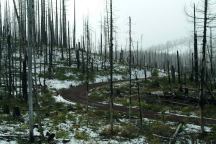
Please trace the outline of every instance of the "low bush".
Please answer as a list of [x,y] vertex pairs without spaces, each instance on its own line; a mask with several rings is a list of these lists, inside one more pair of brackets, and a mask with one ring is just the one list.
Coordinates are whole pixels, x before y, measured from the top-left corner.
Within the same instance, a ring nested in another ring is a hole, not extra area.
[[80,132],[82,131],[77,131],[76,130],[75,135],[74,137],[79,140],[81,140],[88,141],[89,139],[89,135],[84,131]]

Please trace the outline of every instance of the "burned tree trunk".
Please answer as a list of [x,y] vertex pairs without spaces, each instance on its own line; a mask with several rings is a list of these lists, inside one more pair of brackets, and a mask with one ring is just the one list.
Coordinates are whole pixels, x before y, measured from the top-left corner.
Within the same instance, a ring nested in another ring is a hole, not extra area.
[[201,74],[200,91],[200,100],[199,104],[200,108],[200,120],[201,132],[204,133],[204,121],[203,116],[204,118],[203,114],[204,106],[204,91],[205,79],[206,63],[206,49],[207,37],[206,39],[207,35],[207,21],[208,5],[208,0],[205,0],[204,3],[204,28],[203,35],[202,52],[202,57]]
[[29,112],[29,125],[30,129],[29,130],[30,140],[31,142],[34,141],[33,132],[33,107],[32,90],[32,50],[34,45],[33,34],[34,22],[33,18],[34,14],[34,0],[29,0],[28,3],[28,86],[29,92],[28,96]]
[[112,7],[112,0],[110,0],[110,38],[109,36],[110,40],[109,51],[110,67],[110,132],[112,136],[113,133],[113,22]]
[[170,72],[170,65],[168,60],[167,62],[167,67],[168,77],[169,85],[171,83]]
[[175,68],[172,64],[171,69],[172,82],[175,83]]
[[179,52],[177,50],[177,60],[178,74],[178,83],[181,84],[181,74],[180,63]]
[[80,69],[80,42],[78,42],[78,50],[77,48],[76,53],[77,65],[77,69]]
[[132,65],[132,50],[131,52],[132,45],[131,30],[131,17],[129,17],[129,120],[131,120],[131,110],[132,100],[131,96],[132,92],[131,90],[132,84],[131,75],[132,77],[132,67],[131,69]]
[[195,83],[198,84],[199,80],[199,69],[198,66],[199,68],[198,63],[198,51],[197,38],[196,23],[196,9],[194,4],[194,61],[195,65],[194,63],[195,78]]

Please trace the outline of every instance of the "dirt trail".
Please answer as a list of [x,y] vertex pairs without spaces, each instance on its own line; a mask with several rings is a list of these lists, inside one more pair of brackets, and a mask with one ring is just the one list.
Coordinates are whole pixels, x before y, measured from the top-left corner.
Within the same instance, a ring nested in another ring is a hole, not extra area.
[[[167,121],[177,122],[190,123],[198,125],[200,124],[200,121],[198,117],[188,117],[179,115],[171,114],[162,114],[160,113],[147,110],[143,110],[143,116],[144,118],[155,119],[163,118]],[[68,89],[64,89],[60,91],[61,96],[67,100],[78,103],[83,104],[87,104],[86,87],[85,85],[80,85],[82,86],[73,87]],[[109,110],[109,104],[104,104],[94,101],[89,101],[89,106],[91,106],[97,108],[101,110]],[[120,106],[114,105],[114,110],[116,111],[128,113],[128,107],[124,106]],[[95,84],[91,84],[89,85],[89,89],[91,89],[99,87],[105,85],[109,84],[107,83],[97,83]],[[216,120],[214,119],[207,118],[205,119],[204,120],[206,125],[211,124],[216,124]],[[137,108],[133,108],[132,111],[138,113],[139,109]],[[122,81],[117,81],[120,82],[124,82]]]

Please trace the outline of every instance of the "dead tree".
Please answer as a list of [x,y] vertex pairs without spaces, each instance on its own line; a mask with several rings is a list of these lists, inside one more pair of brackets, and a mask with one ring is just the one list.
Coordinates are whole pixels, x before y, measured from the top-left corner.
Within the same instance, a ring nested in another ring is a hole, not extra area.
[[172,64],[171,69],[172,82],[175,83],[175,68]]
[[179,52],[177,50],[177,61],[178,75],[178,83],[181,84],[181,74],[180,63]]
[[204,101],[204,91],[205,79],[206,63],[206,51],[207,35],[207,22],[208,6],[208,0],[205,0],[204,3],[204,27],[203,34],[202,51],[202,57],[201,70],[201,74],[200,91],[200,100],[199,104],[200,108],[200,120],[201,132],[204,133],[204,122],[203,117]]
[[[88,22],[87,20],[86,27],[86,38],[87,42],[86,55],[86,93],[87,99],[86,112],[88,115],[88,109],[89,107],[88,108],[89,100],[88,96],[89,90],[89,65],[90,61],[89,63],[90,57],[90,41],[89,26]],[[87,118],[87,127],[88,125],[88,116]]]
[[213,38],[212,31],[212,27],[210,27],[210,50],[209,54],[210,66],[210,84],[211,92],[213,89],[213,82],[214,74],[213,59]]
[[56,34],[55,41],[57,47],[59,43],[58,40],[59,42],[59,37],[58,36],[59,34],[58,29],[59,31],[58,24],[58,1],[56,0],[56,17],[55,21],[56,19],[55,30],[55,36]]
[[80,42],[78,42],[78,49],[76,49],[76,53],[77,65],[77,69],[80,69]]
[[142,113],[143,113],[142,110],[141,99],[140,90],[140,86],[137,75],[136,73],[136,78],[137,88],[137,92],[139,104],[139,111],[140,125],[140,132],[142,129],[143,125],[142,120],[143,122],[142,116],[143,118]]
[[132,47],[132,43],[131,32],[131,17],[129,17],[129,120],[131,120],[131,112],[132,98],[131,99],[132,90],[131,92],[132,82],[131,78],[132,76],[132,49],[131,51]]
[[195,83],[197,83],[198,85],[199,79],[199,72],[198,57],[198,50],[197,37],[196,22],[196,8],[194,3],[194,61],[195,65],[194,63],[195,77]]
[[67,35],[66,24],[67,26],[66,21],[66,11],[65,4],[65,0],[63,0],[62,3],[62,7],[63,13],[62,11],[62,16],[63,22],[62,20],[63,24],[63,28],[62,26],[63,32],[63,47],[66,48],[67,46]]
[[28,89],[29,91],[28,96],[29,112],[29,124],[30,130],[29,132],[30,136],[30,140],[31,142],[34,141],[33,132],[33,107],[32,90],[32,51],[34,44],[33,36],[34,22],[33,18],[34,14],[34,0],[29,0],[28,3]]
[[113,17],[112,4],[112,0],[110,0],[110,35],[109,39],[110,37],[110,41],[109,46],[110,46],[109,51],[110,67],[110,133],[113,134]]
[[167,67],[168,77],[169,85],[171,83],[170,72],[170,63],[168,59],[167,63]]
[[49,40],[50,38],[49,51],[49,65],[48,69],[49,75],[49,79],[53,78],[52,77],[53,62],[53,47],[54,39],[54,35],[53,20],[52,22],[50,11],[48,15],[49,21],[49,32],[50,36]]
[[[73,49],[76,50],[76,0],[74,0],[74,21],[73,34]],[[77,52],[78,52],[77,55],[78,53],[77,62],[77,66],[79,70],[80,65],[79,60],[79,48]]]
[[82,51],[82,72],[84,75],[85,71],[85,61],[84,57],[85,45],[85,41],[83,36],[82,43],[83,43],[81,53]]

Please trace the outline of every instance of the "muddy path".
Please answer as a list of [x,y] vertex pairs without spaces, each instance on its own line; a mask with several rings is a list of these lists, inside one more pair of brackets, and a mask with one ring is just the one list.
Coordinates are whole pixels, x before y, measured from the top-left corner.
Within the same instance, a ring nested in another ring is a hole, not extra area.
[[[163,119],[167,121],[176,122],[189,123],[198,125],[200,124],[200,120],[199,117],[193,117],[185,116],[174,114],[164,114],[148,110],[144,110],[143,108],[142,113],[143,111],[143,116],[144,118],[155,119],[155,120],[160,119],[160,120]],[[60,95],[65,99],[69,101],[78,103],[86,105],[87,103],[87,92],[86,85],[79,85],[81,86],[73,87],[68,89],[64,89],[60,90]],[[100,110],[109,110],[109,104],[103,103],[102,103],[95,101],[89,100],[88,103],[88,105],[96,108]],[[128,113],[128,107],[124,106],[114,105],[114,111]],[[89,84],[89,90],[97,88],[109,84],[108,82],[104,82],[102,83]],[[206,118],[205,117],[204,121],[206,125],[212,124],[216,124],[216,119]],[[138,114],[139,113],[139,109],[137,108],[132,108],[132,111]],[[127,82],[125,81],[118,81],[114,83]]]

